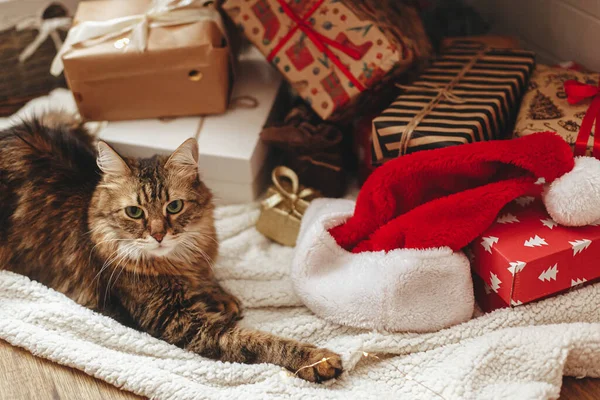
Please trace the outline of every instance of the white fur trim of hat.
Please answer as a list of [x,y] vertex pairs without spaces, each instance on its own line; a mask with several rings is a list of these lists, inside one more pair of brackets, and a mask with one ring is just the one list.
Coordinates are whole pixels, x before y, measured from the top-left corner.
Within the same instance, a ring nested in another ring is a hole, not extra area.
[[427,332],[439,330],[468,320],[472,317],[474,309],[473,287],[469,261],[463,252],[454,252],[448,247],[422,250],[408,249],[399,249],[388,252],[351,253],[340,247],[327,230],[341,224],[352,215],[355,203],[349,200],[329,199],[316,199],[310,205],[303,218],[292,269],[292,278],[295,291],[307,307],[322,318],[338,324],[381,331],[398,331]]

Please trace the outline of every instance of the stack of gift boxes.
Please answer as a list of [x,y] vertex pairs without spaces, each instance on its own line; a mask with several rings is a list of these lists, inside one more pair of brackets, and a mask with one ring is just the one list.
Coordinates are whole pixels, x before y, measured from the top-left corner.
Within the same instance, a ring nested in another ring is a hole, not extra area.
[[[123,155],[139,157],[170,153],[188,137],[199,141],[201,175],[221,203],[252,202],[263,194],[269,179],[273,185],[263,197],[263,212],[256,228],[272,239],[286,245],[294,245],[301,218],[310,200],[318,196],[342,197],[355,170],[359,183],[385,161],[420,151],[525,135],[541,131],[555,131],[573,146],[575,155],[600,155],[600,150],[594,151],[594,138],[580,132],[593,130],[593,118],[588,115],[592,94],[576,103],[565,94],[565,86],[575,81],[589,88],[598,85],[598,74],[557,66],[536,65],[534,53],[519,48],[512,38],[483,36],[444,39],[436,59],[416,11],[408,6],[348,0],[227,0],[218,6],[212,2],[132,0],[122,1],[88,1],[80,3],[71,31],[52,68],[56,74],[63,70],[83,120],[106,121],[98,135]],[[489,230],[471,244],[469,249],[480,304],[484,310],[521,305],[587,283],[600,276],[594,261],[600,253],[600,226],[566,228],[558,226],[545,211],[537,192],[509,204]],[[359,166],[352,169],[348,156],[353,147]],[[253,45],[234,46],[238,34]]]

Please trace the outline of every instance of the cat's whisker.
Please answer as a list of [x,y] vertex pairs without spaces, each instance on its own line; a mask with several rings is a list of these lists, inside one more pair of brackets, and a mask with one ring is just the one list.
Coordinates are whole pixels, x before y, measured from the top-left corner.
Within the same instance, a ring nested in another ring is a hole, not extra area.
[[[112,290],[111,286],[111,282],[114,275],[122,261],[126,259],[131,252],[135,249],[135,243],[128,245],[120,252],[116,258],[121,257],[118,262],[113,269],[106,286],[104,300],[104,307],[106,307],[106,301],[108,297],[110,289]],[[117,280],[120,275],[118,273]],[[114,283],[113,286],[114,289]],[[116,284],[116,279],[115,282]]]
[[[106,260],[103,264],[99,271],[94,277],[91,281],[90,286],[91,286],[97,279],[99,284],[99,278],[102,273],[110,264],[113,260],[113,255],[119,252],[119,247],[117,247],[117,249],[108,256]],[[114,257],[118,257],[118,253],[117,255]],[[91,255],[90,258],[91,260]]]
[[203,239],[204,238],[209,239],[216,243],[218,246],[218,240],[205,232],[201,231],[184,231],[184,233],[196,233],[201,235]]
[[214,270],[214,264],[213,262],[206,252],[199,246],[188,238],[182,238],[181,243],[191,251],[193,252],[197,252],[206,262],[211,270]]
[[[133,243],[126,245],[123,249],[119,246],[107,259],[98,273],[91,282],[93,283],[96,279],[100,284],[100,277],[103,271],[109,268],[111,264],[112,264],[126,251],[131,248],[136,244]],[[108,282],[111,280],[113,275],[111,274],[110,278]],[[98,285],[98,289],[100,289],[100,285]],[[106,297],[106,290],[105,295]]]
[[90,253],[88,261],[88,264],[91,263],[91,258],[94,251],[100,244],[118,241],[131,241],[134,239],[108,239],[99,242],[94,245],[91,250]]
[[104,229],[104,227],[102,226],[97,226],[84,233],[86,235],[90,235],[94,232]]

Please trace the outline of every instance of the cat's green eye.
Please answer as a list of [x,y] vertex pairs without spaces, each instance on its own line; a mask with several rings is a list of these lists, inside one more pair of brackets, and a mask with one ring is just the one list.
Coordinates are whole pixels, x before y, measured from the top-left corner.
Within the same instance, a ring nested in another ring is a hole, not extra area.
[[176,200],[169,203],[166,208],[168,213],[171,214],[176,214],[180,212],[182,210],[183,206],[183,201],[181,200]]
[[143,210],[139,207],[133,206],[129,206],[125,208],[125,212],[127,216],[133,219],[138,219],[142,218],[144,214]]

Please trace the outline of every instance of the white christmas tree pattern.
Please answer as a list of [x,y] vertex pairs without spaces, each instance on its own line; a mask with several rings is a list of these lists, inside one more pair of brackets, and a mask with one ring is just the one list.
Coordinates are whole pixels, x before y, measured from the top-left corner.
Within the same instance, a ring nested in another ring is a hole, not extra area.
[[497,275],[492,272],[490,272],[490,288],[496,293],[498,293],[498,291],[502,282],[500,280]]
[[511,298],[511,306],[518,306],[524,304],[520,301],[518,300],[512,300]]
[[546,239],[539,237],[537,234],[536,236],[529,239],[524,242],[524,246],[527,247],[540,247],[544,245],[548,245],[545,240]]
[[530,204],[534,202],[535,198],[531,196],[524,196],[516,199],[515,202],[519,205],[523,207],[525,207]]
[[547,182],[546,181],[544,177],[540,177],[535,183],[537,185],[543,185]]
[[540,220],[542,224],[550,229],[552,229],[556,226],[558,225],[553,219],[549,218],[547,219],[542,219]]
[[499,239],[498,237],[488,236],[490,237],[483,237],[482,240],[481,244],[487,252],[492,253],[492,248],[494,244],[498,243]]
[[577,279],[572,279],[571,282],[571,287],[577,286],[582,284],[588,281],[584,278],[579,278]]
[[510,224],[518,222],[520,222],[517,217],[512,214],[508,213],[498,217],[497,222],[497,223],[504,224]]
[[492,290],[488,284],[484,282],[484,286],[485,294],[488,295],[490,294]]
[[573,256],[577,255],[577,254],[582,252],[588,248],[592,242],[590,241],[592,240],[585,239],[581,239],[568,243],[572,246],[573,252]]
[[525,262],[521,261],[517,261],[513,262],[510,262],[510,267],[508,267],[508,271],[511,272],[512,275],[514,275],[519,272],[520,272],[525,268],[526,264]]
[[542,272],[538,278],[539,280],[544,281],[556,280],[556,278],[558,271],[558,266],[556,263],[555,265]]

